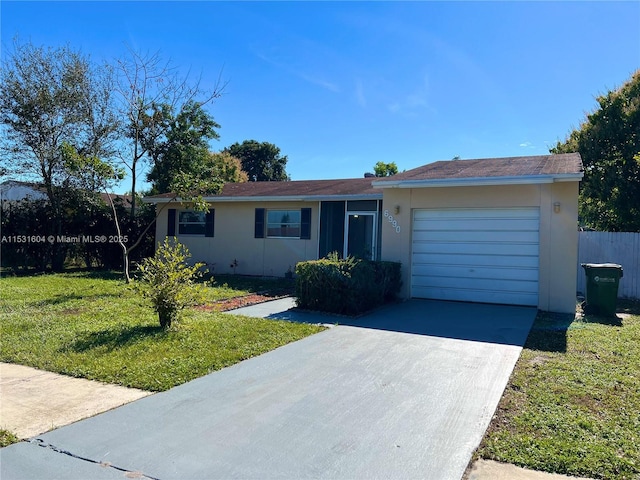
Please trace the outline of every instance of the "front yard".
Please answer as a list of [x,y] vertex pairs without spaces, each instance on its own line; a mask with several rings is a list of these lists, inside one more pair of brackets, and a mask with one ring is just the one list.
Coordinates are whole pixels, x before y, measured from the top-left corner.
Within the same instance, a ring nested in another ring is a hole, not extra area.
[[[63,274],[0,278],[0,361],[20,364],[77,377],[81,377],[153,391],[162,391],[206,374],[268,351],[322,330],[320,326],[251,318],[216,312],[212,308],[186,309],[180,322],[167,331],[160,329],[156,314],[115,274],[100,272],[81,272]],[[279,294],[288,286],[283,281],[229,277],[207,291],[208,302],[260,292]]]
[[575,318],[540,314],[536,320],[495,415],[476,456],[514,464],[531,469],[591,478],[640,480],[640,303],[621,303],[617,319],[607,319],[589,315]]
[[[155,313],[115,274],[100,272],[80,272],[63,274],[0,278],[0,361],[16,363],[65,374],[154,391],[161,391],[320,331],[320,326],[242,317],[219,312],[219,301],[258,293],[277,296],[287,292],[291,286],[289,282],[237,277],[216,277],[218,284],[207,290],[207,305],[186,310],[181,321],[169,330],[160,329]],[[475,456],[514,464],[532,469],[595,478],[625,480],[640,480],[640,303],[621,303],[617,319],[606,319],[591,315],[561,316],[539,313],[491,424]],[[8,431],[0,433],[1,446],[16,441]]]

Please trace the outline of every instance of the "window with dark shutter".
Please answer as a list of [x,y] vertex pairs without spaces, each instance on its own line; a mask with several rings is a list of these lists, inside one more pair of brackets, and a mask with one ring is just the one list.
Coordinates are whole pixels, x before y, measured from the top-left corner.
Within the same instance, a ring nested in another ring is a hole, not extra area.
[[300,239],[311,239],[311,208],[302,208],[301,211]]
[[168,238],[169,237],[174,237],[176,233],[176,209],[168,209],[167,233]]
[[206,214],[205,219],[205,237],[214,237],[214,227],[215,211],[214,209],[210,209],[208,213]]
[[265,234],[265,208],[256,208],[255,211],[254,237],[255,238],[264,238]]

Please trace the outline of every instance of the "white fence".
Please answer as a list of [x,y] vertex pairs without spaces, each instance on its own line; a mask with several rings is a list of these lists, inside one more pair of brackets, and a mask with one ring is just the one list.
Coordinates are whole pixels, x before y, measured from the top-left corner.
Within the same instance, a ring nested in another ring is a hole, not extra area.
[[584,269],[579,265],[583,263],[611,263],[620,264],[623,269],[623,276],[620,280],[618,296],[623,297],[640,299],[640,233],[612,232],[596,232],[587,231],[579,233],[579,241],[577,275],[578,282],[577,287],[578,292],[586,293],[586,282]]

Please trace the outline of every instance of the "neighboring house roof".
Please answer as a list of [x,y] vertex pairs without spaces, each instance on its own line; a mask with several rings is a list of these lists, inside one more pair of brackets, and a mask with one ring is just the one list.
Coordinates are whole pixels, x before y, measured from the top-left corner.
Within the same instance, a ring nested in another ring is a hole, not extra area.
[[[112,200],[116,203],[120,202],[125,205],[130,206],[132,201],[132,195],[116,194],[110,194]],[[100,193],[100,198],[108,205],[110,205],[109,196],[105,193]]]
[[[8,180],[0,184],[0,197],[4,201],[17,201],[29,198],[34,200],[47,198],[45,187],[41,184],[12,180]],[[126,205],[130,205],[132,199],[131,195],[112,194],[111,196],[115,203],[121,202]],[[109,206],[109,199],[107,193],[99,193],[100,198]]]
[[566,154],[462,160],[440,161],[429,164],[388,177],[373,180],[373,186],[380,188],[393,187],[408,188],[442,186],[486,185],[512,184],[549,183],[561,181],[579,181],[583,175],[582,161],[579,153]]
[[[204,196],[205,200],[212,202],[253,201],[311,201],[339,199],[376,199],[383,198],[380,189],[389,187],[412,188],[443,186],[458,186],[524,184],[549,183],[563,181],[579,181],[583,175],[582,159],[578,153],[565,154],[464,160],[438,161],[388,177],[347,179],[229,183],[216,195]],[[150,203],[165,203],[175,200],[175,194],[169,193],[144,198],[143,201]]]
[[[210,196],[204,196],[204,200],[221,202],[240,201],[268,201],[272,200],[283,201],[311,201],[330,200],[338,198],[343,199],[382,199],[382,193],[371,186],[371,178],[358,178],[356,179],[319,180],[287,181],[273,181],[230,183],[225,184],[219,194]],[[144,201],[152,203],[161,203],[170,201],[176,196],[171,193],[145,197]]]
[[29,198],[32,200],[37,200],[46,198],[46,190],[44,186],[36,183],[13,180],[8,180],[0,183],[0,198],[4,201],[20,201]]

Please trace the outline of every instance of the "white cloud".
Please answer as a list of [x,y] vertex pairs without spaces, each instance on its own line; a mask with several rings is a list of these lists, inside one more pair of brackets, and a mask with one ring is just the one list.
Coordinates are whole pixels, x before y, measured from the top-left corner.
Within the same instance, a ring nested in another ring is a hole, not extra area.
[[255,52],[255,55],[262,60],[282,70],[307,82],[333,92],[340,92],[339,86],[316,75],[309,74],[286,64],[275,60],[259,52]]
[[404,95],[400,95],[400,99],[392,102],[387,105],[388,110],[392,113],[398,113],[402,114],[415,115],[417,110],[421,110],[425,109],[434,111],[433,107],[430,106],[429,99],[430,88],[429,87],[429,79],[427,74],[425,74],[422,79],[419,85],[409,93]]
[[535,147],[531,142],[527,141],[522,143],[518,146],[525,148],[535,148]]

